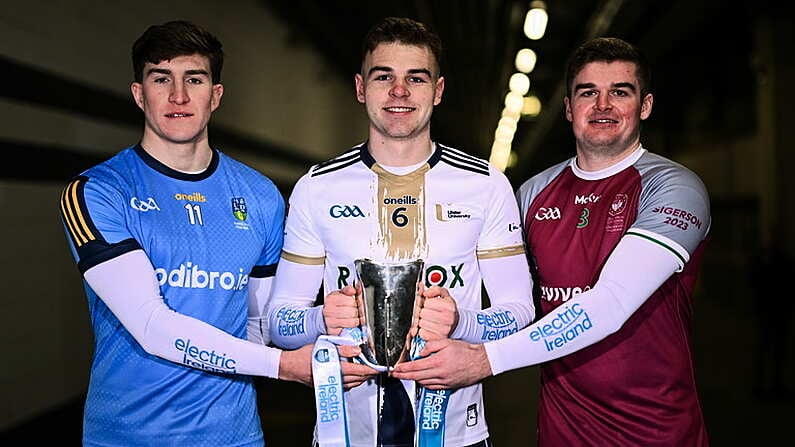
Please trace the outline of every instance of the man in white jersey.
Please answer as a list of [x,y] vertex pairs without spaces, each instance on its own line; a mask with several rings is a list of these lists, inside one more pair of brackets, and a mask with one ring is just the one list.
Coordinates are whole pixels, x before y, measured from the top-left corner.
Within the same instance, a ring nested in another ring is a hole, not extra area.
[[[68,242],[83,277],[95,342],[83,427],[83,446],[260,446],[264,445],[252,375],[311,383],[310,348],[285,352],[266,346],[268,334],[264,312],[283,239],[284,200],[273,183],[262,174],[209,146],[207,125],[222,96],[221,72],[224,52],[216,36],[185,20],[150,26],[132,46],[134,79],[130,92],[145,118],[141,141],[75,177],[64,190],[60,205]],[[352,363],[348,368],[366,368]]]
[[694,377],[691,341],[694,284],[711,219],[708,193],[699,178],[685,167],[646,150],[640,143],[640,123],[649,117],[653,105],[648,64],[635,47],[617,38],[597,38],[582,45],[573,55],[567,68],[565,110],[576,140],[576,157],[547,169],[526,182],[518,191],[525,240],[533,262],[533,273],[542,317],[527,328],[502,340],[478,345],[446,340],[430,341],[424,353],[428,358],[397,366],[394,376],[414,380],[430,388],[459,387],[511,369],[541,363],[541,392],[538,415],[538,441],[541,446],[582,445],[643,446],[707,446],[708,439]]
[[[482,160],[430,140],[430,121],[433,107],[441,102],[445,83],[439,72],[440,40],[422,24],[405,18],[388,18],[372,27],[365,38],[361,73],[355,75],[356,99],[365,105],[370,120],[368,140],[333,159],[313,167],[297,183],[291,195],[282,256],[274,284],[270,318],[272,342],[284,348],[297,348],[325,334],[335,335],[360,323],[352,289],[354,260],[364,258],[388,262],[424,259],[425,303],[418,316],[422,326],[418,335],[426,340],[451,337],[477,343],[498,339],[525,327],[533,318],[528,264],[523,249],[518,211],[511,187],[504,175]],[[346,374],[349,389],[344,393],[348,424],[348,446],[414,446],[414,382],[397,380],[384,374],[371,377]],[[441,422],[444,427],[438,446],[490,446],[480,383],[455,390]],[[324,306],[311,307],[321,282],[325,291]],[[492,307],[481,310],[481,288],[485,283]],[[356,355],[358,348],[343,355]]]

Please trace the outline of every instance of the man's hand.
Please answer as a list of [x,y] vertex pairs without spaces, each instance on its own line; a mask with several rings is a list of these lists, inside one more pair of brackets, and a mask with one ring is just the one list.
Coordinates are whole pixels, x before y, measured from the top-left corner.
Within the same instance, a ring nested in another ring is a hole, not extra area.
[[313,383],[311,363],[311,357],[313,348],[313,344],[308,344],[298,349],[290,351],[286,350],[282,351],[279,366],[279,379],[298,382],[312,387]]
[[420,355],[426,357],[418,360],[398,364],[390,374],[396,378],[416,381],[428,389],[441,389],[458,388],[470,385],[492,375],[491,368],[483,344],[472,344],[457,340],[441,339],[428,341]]
[[447,289],[437,286],[433,286],[424,290],[422,294],[424,298],[422,307],[419,312],[419,317],[417,323],[419,336],[427,341],[447,338],[455,328],[458,322],[459,316],[456,303]]
[[378,374],[379,372],[365,365],[354,362],[345,361],[341,360],[340,363],[342,376],[343,388],[347,390],[360,385],[372,377]]
[[326,328],[326,333],[330,335],[339,335],[344,328],[349,328],[358,327],[360,323],[359,318],[359,313],[356,304],[354,287],[350,286],[346,286],[338,291],[332,292],[325,296],[322,311]]

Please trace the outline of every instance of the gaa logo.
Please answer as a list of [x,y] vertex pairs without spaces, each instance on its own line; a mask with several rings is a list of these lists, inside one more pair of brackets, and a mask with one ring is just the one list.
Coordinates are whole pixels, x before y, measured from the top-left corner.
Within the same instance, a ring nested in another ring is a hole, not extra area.
[[358,206],[338,205],[332,205],[329,210],[329,215],[333,218],[364,217],[364,214]]

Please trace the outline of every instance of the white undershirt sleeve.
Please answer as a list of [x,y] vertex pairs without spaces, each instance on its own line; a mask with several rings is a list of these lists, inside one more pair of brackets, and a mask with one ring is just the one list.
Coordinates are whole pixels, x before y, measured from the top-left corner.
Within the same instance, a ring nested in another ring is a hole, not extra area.
[[[644,238],[632,235],[625,235],[608,258],[599,278],[593,288],[569,300],[533,324],[512,336],[484,345],[493,374],[548,361],[572,353],[595,343],[618,330],[629,318],[679,267],[679,261],[669,249]],[[577,328],[576,334],[563,345],[550,350],[546,336],[554,333],[564,326]]]
[[249,277],[248,286],[248,306],[247,337],[249,341],[260,344],[266,345],[270,343],[270,338],[267,315],[268,307],[268,300],[270,296],[273,281],[273,277],[259,278]]
[[450,338],[465,340],[471,343],[482,343],[503,338],[523,328],[533,320],[535,312],[532,300],[532,282],[526,258],[523,253],[518,255],[479,260],[479,267],[490,301],[491,306],[483,310],[459,309],[459,321]]
[[286,349],[295,349],[310,343],[314,343],[318,336],[325,334],[326,330],[322,312],[322,306],[312,306],[318,293],[324,270],[324,265],[310,265],[302,264],[281,258],[278,265],[268,312],[268,316],[271,339],[276,346]]
[[178,313],[168,307],[161,296],[154,269],[146,254],[141,250],[134,250],[90,268],[83,274],[86,281],[146,352],[170,361],[183,364],[184,353],[175,346],[177,339],[188,337],[194,346],[201,346],[208,351],[223,352],[228,361],[226,366],[234,366],[235,373],[278,378],[280,350],[240,339],[200,320]]

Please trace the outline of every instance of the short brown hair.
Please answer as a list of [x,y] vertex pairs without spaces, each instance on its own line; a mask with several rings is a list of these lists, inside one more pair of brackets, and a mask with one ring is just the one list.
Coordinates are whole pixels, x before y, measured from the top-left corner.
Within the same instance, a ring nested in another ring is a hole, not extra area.
[[385,43],[400,43],[408,45],[413,45],[428,48],[433,55],[437,66],[437,71],[440,71],[442,52],[442,45],[441,40],[436,33],[422,23],[409,18],[395,17],[387,17],[380,22],[374,25],[368,32],[364,38],[362,52],[362,60],[380,44]]
[[222,45],[216,37],[202,28],[192,23],[180,20],[166,22],[160,25],[152,25],[134,42],[132,49],[132,59],[135,82],[142,82],[145,63],[157,64],[165,60],[170,60],[176,57],[197,54],[207,57],[210,63],[210,68],[213,84],[220,84],[224,57]]

